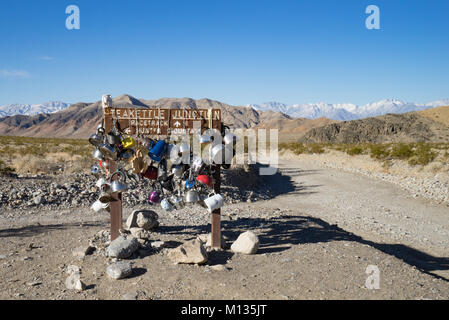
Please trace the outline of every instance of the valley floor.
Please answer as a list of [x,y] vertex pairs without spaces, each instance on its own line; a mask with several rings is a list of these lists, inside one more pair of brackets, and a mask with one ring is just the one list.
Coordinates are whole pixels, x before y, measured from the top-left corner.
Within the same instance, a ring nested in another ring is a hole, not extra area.
[[[97,252],[80,261],[71,254],[72,249],[84,243],[97,232],[108,227],[108,215],[90,212],[86,209],[44,210],[25,213],[6,210],[0,213],[0,236],[2,243],[0,255],[0,299],[121,299],[126,293],[141,299],[449,299],[449,210],[446,204],[416,196],[394,184],[363,175],[324,166],[310,158],[299,157],[281,160],[279,174],[265,177],[267,183],[273,184],[278,193],[270,200],[230,204],[223,209],[222,231],[229,245],[242,231],[253,230],[260,238],[260,250],[254,255],[233,254],[229,249],[219,252],[211,252],[208,263],[202,266],[173,264],[166,255],[166,249],[143,252],[133,260],[134,275],[124,280],[111,280],[105,273],[109,260]],[[209,216],[199,207],[172,213],[159,212],[160,226],[153,234],[155,240],[162,240],[170,247],[210,231]],[[82,279],[89,287],[80,293],[65,289],[65,267],[72,263],[82,268]],[[379,271],[379,289],[366,288],[368,266],[375,266]],[[226,266],[219,271],[211,267],[217,263]],[[132,210],[126,209],[124,213],[125,219]]]

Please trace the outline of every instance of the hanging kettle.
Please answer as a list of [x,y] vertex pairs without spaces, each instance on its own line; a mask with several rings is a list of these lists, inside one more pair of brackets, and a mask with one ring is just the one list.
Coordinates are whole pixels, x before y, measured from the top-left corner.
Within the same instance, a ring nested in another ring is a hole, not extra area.
[[[126,177],[124,173],[120,171],[117,171],[113,173],[110,178],[111,181],[110,186],[111,184],[110,190],[111,188],[111,193],[117,193],[125,191],[129,188],[128,187],[125,183],[126,181]],[[120,178],[116,180],[112,181],[112,179],[116,174],[120,175],[121,178]]]
[[174,206],[177,209],[181,209],[185,207],[185,204],[182,198],[178,195],[173,195],[170,199],[170,201]]
[[158,176],[158,169],[156,167],[152,166],[148,166],[148,167],[144,174],[144,177],[150,180],[156,180]]
[[102,192],[101,192],[98,200],[103,203],[108,203],[112,201],[113,199],[113,198],[110,192],[108,191],[109,187],[107,184],[104,184],[101,188]]
[[97,147],[98,146],[103,143],[103,136],[98,134],[99,133],[93,133],[89,138],[89,142],[93,145]]
[[190,190],[186,192],[185,197],[185,203],[195,203],[199,201],[200,200],[198,192],[195,190]]
[[101,151],[97,148],[93,151],[93,152],[92,156],[96,159],[101,161],[104,160],[104,157]]
[[128,149],[136,147],[136,141],[131,137],[127,137],[121,141],[122,147],[124,149]]
[[111,132],[108,133],[106,137],[108,142],[111,146],[114,146],[120,143],[121,142],[120,135],[115,133],[111,131]]
[[203,184],[208,186],[209,187],[213,187],[213,183],[212,178],[207,175],[198,175],[196,179],[199,182]]
[[167,146],[167,143],[163,140],[159,140],[150,150],[148,154],[150,158],[154,161],[159,162],[165,154]]
[[98,148],[102,155],[104,159],[117,160],[117,150],[113,146],[106,144],[102,143]]
[[152,191],[149,197],[149,202],[152,204],[160,203],[161,201],[160,192],[158,191]]

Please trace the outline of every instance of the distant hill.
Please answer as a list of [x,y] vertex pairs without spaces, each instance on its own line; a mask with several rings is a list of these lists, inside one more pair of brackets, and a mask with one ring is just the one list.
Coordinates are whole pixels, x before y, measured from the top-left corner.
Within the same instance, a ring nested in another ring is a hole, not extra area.
[[365,142],[374,143],[397,142],[449,142],[449,127],[441,122],[437,122],[430,118],[424,116],[419,112],[412,112],[404,114],[389,114],[377,117],[372,117],[358,120],[346,121],[331,124],[321,127],[312,129],[305,134],[299,141],[309,143],[317,143],[321,142],[328,143],[361,143]]
[[[42,114],[31,116],[17,115],[8,117],[0,118],[0,135],[9,135],[43,137],[80,138],[88,138],[95,130],[96,126],[100,123],[102,116],[102,110],[100,101],[92,103],[77,103],[70,106],[61,111],[50,114]],[[218,108],[222,110],[222,114],[223,122],[233,128],[249,128],[255,126],[265,119],[263,113],[247,107],[237,106],[233,106],[220,102],[208,99],[202,99],[196,100],[189,98],[164,98],[156,100],[151,100],[137,99],[128,95],[122,95],[113,99],[113,105],[117,107],[139,107],[148,108],[152,107],[175,108],[180,108],[184,106],[194,109],[199,108]],[[286,116],[278,113],[277,117],[281,118],[289,118]]]
[[420,111],[419,114],[434,121],[444,124],[449,126],[449,105],[447,106],[430,109],[424,111]]

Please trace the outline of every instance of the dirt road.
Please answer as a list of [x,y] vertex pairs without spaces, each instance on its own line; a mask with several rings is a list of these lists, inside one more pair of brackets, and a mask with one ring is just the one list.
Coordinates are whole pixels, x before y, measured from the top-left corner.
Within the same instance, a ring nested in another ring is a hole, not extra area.
[[[72,256],[71,250],[102,229],[108,228],[108,216],[84,210],[42,211],[19,213],[12,211],[2,212],[0,216],[0,299],[121,299],[126,293],[141,299],[449,299],[448,207],[410,196],[396,186],[358,175],[332,169],[319,168],[312,161],[298,160],[281,160],[280,174],[265,178],[267,183],[274,183],[279,194],[269,200],[228,205],[223,211],[223,233],[231,244],[241,232],[251,230],[259,235],[261,249],[254,255],[233,254],[229,249],[221,252],[211,252],[208,264],[202,266],[186,265],[174,265],[166,256],[166,249],[145,251],[133,259],[134,273],[132,277],[121,280],[113,280],[107,277],[105,270],[109,263],[108,258],[96,253],[81,261]],[[171,214],[158,211],[161,225],[154,234],[154,240],[163,240],[169,248],[209,231],[209,217],[202,209],[193,208]],[[64,283],[67,276],[64,269],[69,264],[76,264],[82,268],[82,279],[89,287],[80,293],[67,290]],[[218,271],[210,267],[222,263],[226,268]],[[125,218],[132,210],[125,209]]]

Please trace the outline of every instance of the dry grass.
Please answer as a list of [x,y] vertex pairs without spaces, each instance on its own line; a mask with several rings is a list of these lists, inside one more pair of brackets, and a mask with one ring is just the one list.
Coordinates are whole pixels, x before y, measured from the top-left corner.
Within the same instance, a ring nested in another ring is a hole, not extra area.
[[91,155],[94,148],[85,140],[48,138],[14,137],[16,136],[0,136],[0,172],[13,171],[19,174],[69,174],[75,172],[88,172],[92,159]]

